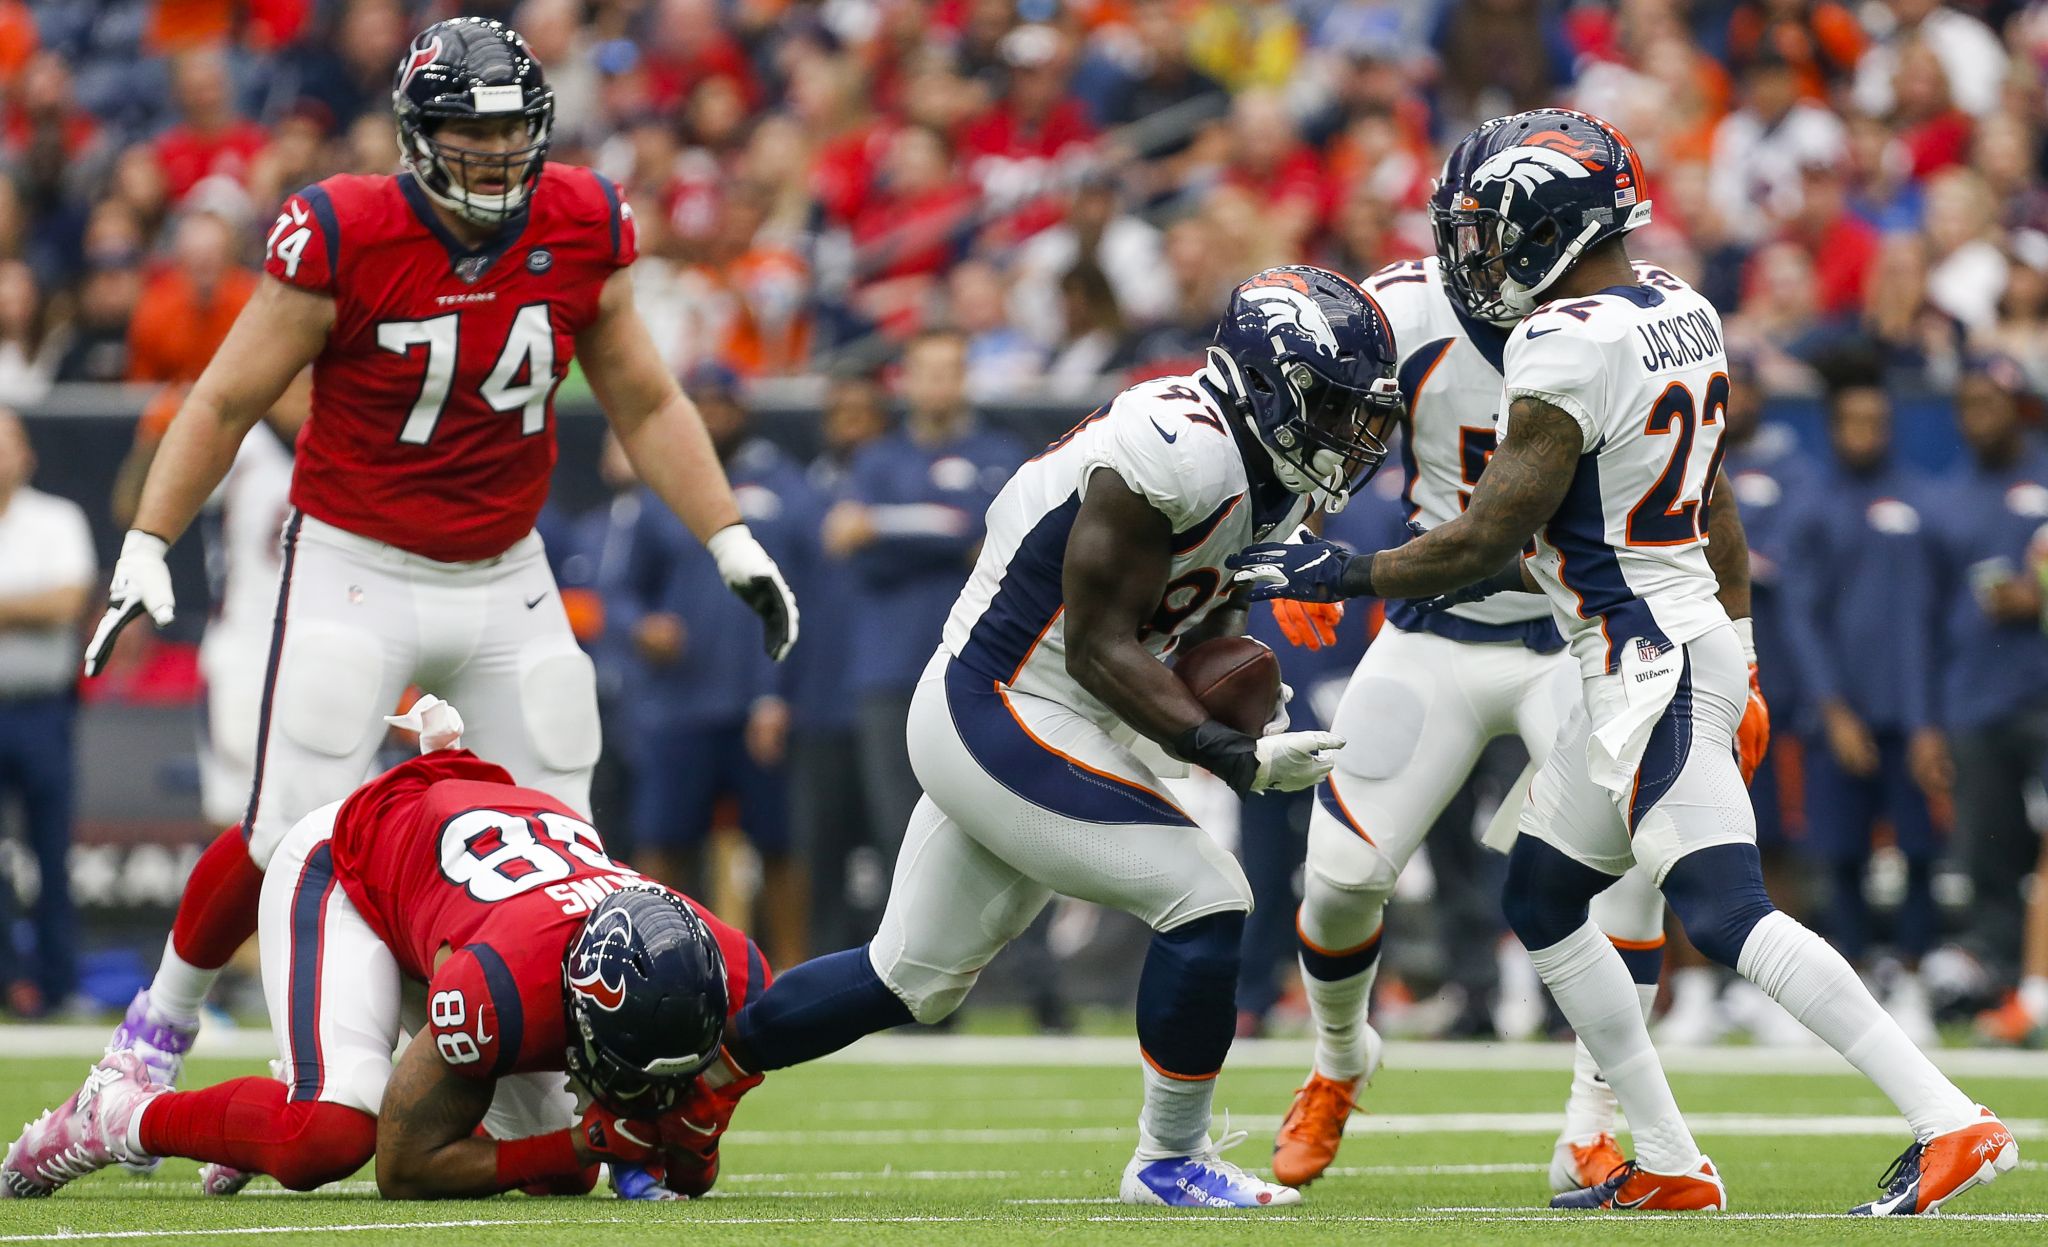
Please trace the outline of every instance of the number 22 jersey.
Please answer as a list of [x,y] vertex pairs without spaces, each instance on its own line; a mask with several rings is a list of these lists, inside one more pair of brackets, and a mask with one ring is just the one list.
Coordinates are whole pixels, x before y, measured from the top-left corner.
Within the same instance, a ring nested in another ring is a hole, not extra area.
[[[428,1032],[451,1067],[479,1078],[562,1069],[567,1045],[563,965],[567,950],[590,911],[616,890],[653,886],[629,867],[609,859],[595,830],[546,793],[515,786],[506,771],[464,749],[435,751],[401,764],[356,790],[340,807],[331,838],[335,877],[359,913],[394,956],[406,977],[428,984]],[[711,930],[725,959],[729,1017],[768,985],[769,967],[749,938],[685,897]]]
[[266,238],[265,271],[279,282],[335,299],[336,319],[313,369],[312,416],[299,437],[291,501],[301,511],[331,525],[441,562],[473,561],[501,554],[530,531],[546,498],[556,452],[552,399],[573,354],[575,336],[594,321],[605,281],[637,253],[631,213],[613,185],[588,168],[546,164],[525,210],[484,245],[470,249],[449,231],[412,175],[338,175],[289,197]]
[[1538,532],[1531,567],[1584,674],[1591,676],[1619,671],[1626,646],[1638,646],[1646,660],[1728,622],[1706,554],[1712,488],[1721,463],[1729,381],[1719,318],[1709,302],[1681,280],[1659,271],[1642,284],[1611,287],[1588,298],[1548,302],[1522,321],[1507,340],[1498,433],[1505,442],[1512,403],[1525,395],[1559,407],[1579,425],[1583,446],[1569,490],[1555,513]]

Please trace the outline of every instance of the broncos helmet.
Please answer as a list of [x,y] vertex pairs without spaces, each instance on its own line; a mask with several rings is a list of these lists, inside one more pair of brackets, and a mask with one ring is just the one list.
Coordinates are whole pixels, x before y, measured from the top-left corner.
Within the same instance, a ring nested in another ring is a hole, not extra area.
[[1341,511],[1351,495],[1387,459],[1386,433],[1404,410],[1395,373],[1397,356],[1392,334],[1379,307],[1359,286],[1334,272],[1311,266],[1281,266],[1262,271],[1235,288],[1207,355],[1204,379],[1234,408],[1269,457],[1278,480],[1294,494],[1315,494],[1327,512]]
[[677,1103],[699,1073],[714,1060],[722,1044],[729,999],[725,963],[713,933],[693,908],[665,888],[627,888],[608,897],[591,912],[564,958],[563,988],[568,1037],[566,1070],[595,1100],[621,1116],[650,1121]]
[[[554,94],[525,40],[503,22],[483,17],[462,17],[437,22],[418,34],[398,68],[392,90],[403,163],[434,202],[478,225],[495,227],[520,214],[540,176],[550,142],[554,113]],[[523,118],[527,143],[509,152],[480,152],[447,144],[434,137],[442,124],[453,118],[511,116]],[[497,194],[469,190],[474,178],[501,173],[506,188]]]
[[1633,146],[1612,124],[1573,109],[1543,108],[1488,121],[1467,135],[1453,150],[1429,201],[1429,210],[1446,285],[1468,314],[1499,325],[1511,324],[1533,311],[1544,293],[1593,246],[1647,224],[1651,218],[1651,201],[1642,197],[1643,167]]

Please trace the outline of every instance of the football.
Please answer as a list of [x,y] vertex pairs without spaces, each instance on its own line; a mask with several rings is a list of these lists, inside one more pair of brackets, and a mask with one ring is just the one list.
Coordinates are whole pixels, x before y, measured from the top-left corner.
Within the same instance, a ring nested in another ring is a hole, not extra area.
[[1272,714],[1282,681],[1278,658],[1266,644],[1247,636],[1230,636],[1208,640],[1179,655],[1172,666],[1177,675],[1214,718],[1231,727],[1257,737]]

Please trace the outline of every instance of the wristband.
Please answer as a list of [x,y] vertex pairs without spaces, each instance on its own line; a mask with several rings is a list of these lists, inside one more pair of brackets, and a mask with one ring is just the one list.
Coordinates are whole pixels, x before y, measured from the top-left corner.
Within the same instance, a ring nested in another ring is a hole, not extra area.
[[1378,596],[1372,578],[1372,564],[1377,555],[1356,555],[1348,559],[1339,578],[1340,591],[1344,597]]
[[1748,617],[1732,620],[1741,649],[1746,662],[1749,666],[1754,667],[1758,665],[1757,651],[1754,636],[1753,618]]
[[1240,794],[1250,791],[1258,770],[1257,747],[1255,739],[1212,718],[1178,735],[1172,743],[1173,752],[1183,760],[1203,766]]
[[581,1173],[584,1166],[577,1156],[571,1130],[565,1129],[549,1133],[520,1139],[498,1142],[496,1153],[496,1179],[500,1189],[513,1190],[535,1182]]

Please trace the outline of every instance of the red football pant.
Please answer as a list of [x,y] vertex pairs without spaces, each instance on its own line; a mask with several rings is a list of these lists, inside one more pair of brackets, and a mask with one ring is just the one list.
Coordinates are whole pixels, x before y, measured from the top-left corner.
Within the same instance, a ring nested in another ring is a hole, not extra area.
[[289,1189],[304,1191],[351,1176],[375,1155],[376,1118],[355,1109],[317,1101],[288,1101],[289,1088],[277,1080],[263,1077],[244,1077],[201,1090],[169,1092],[156,1098],[144,1110],[140,1132],[141,1148],[150,1155],[184,1157],[270,1175]]
[[256,934],[258,907],[263,874],[250,857],[240,825],[225,830],[203,853],[184,888],[172,929],[172,948],[182,960],[200,969],[215,970],[222,968],[240,947]]

